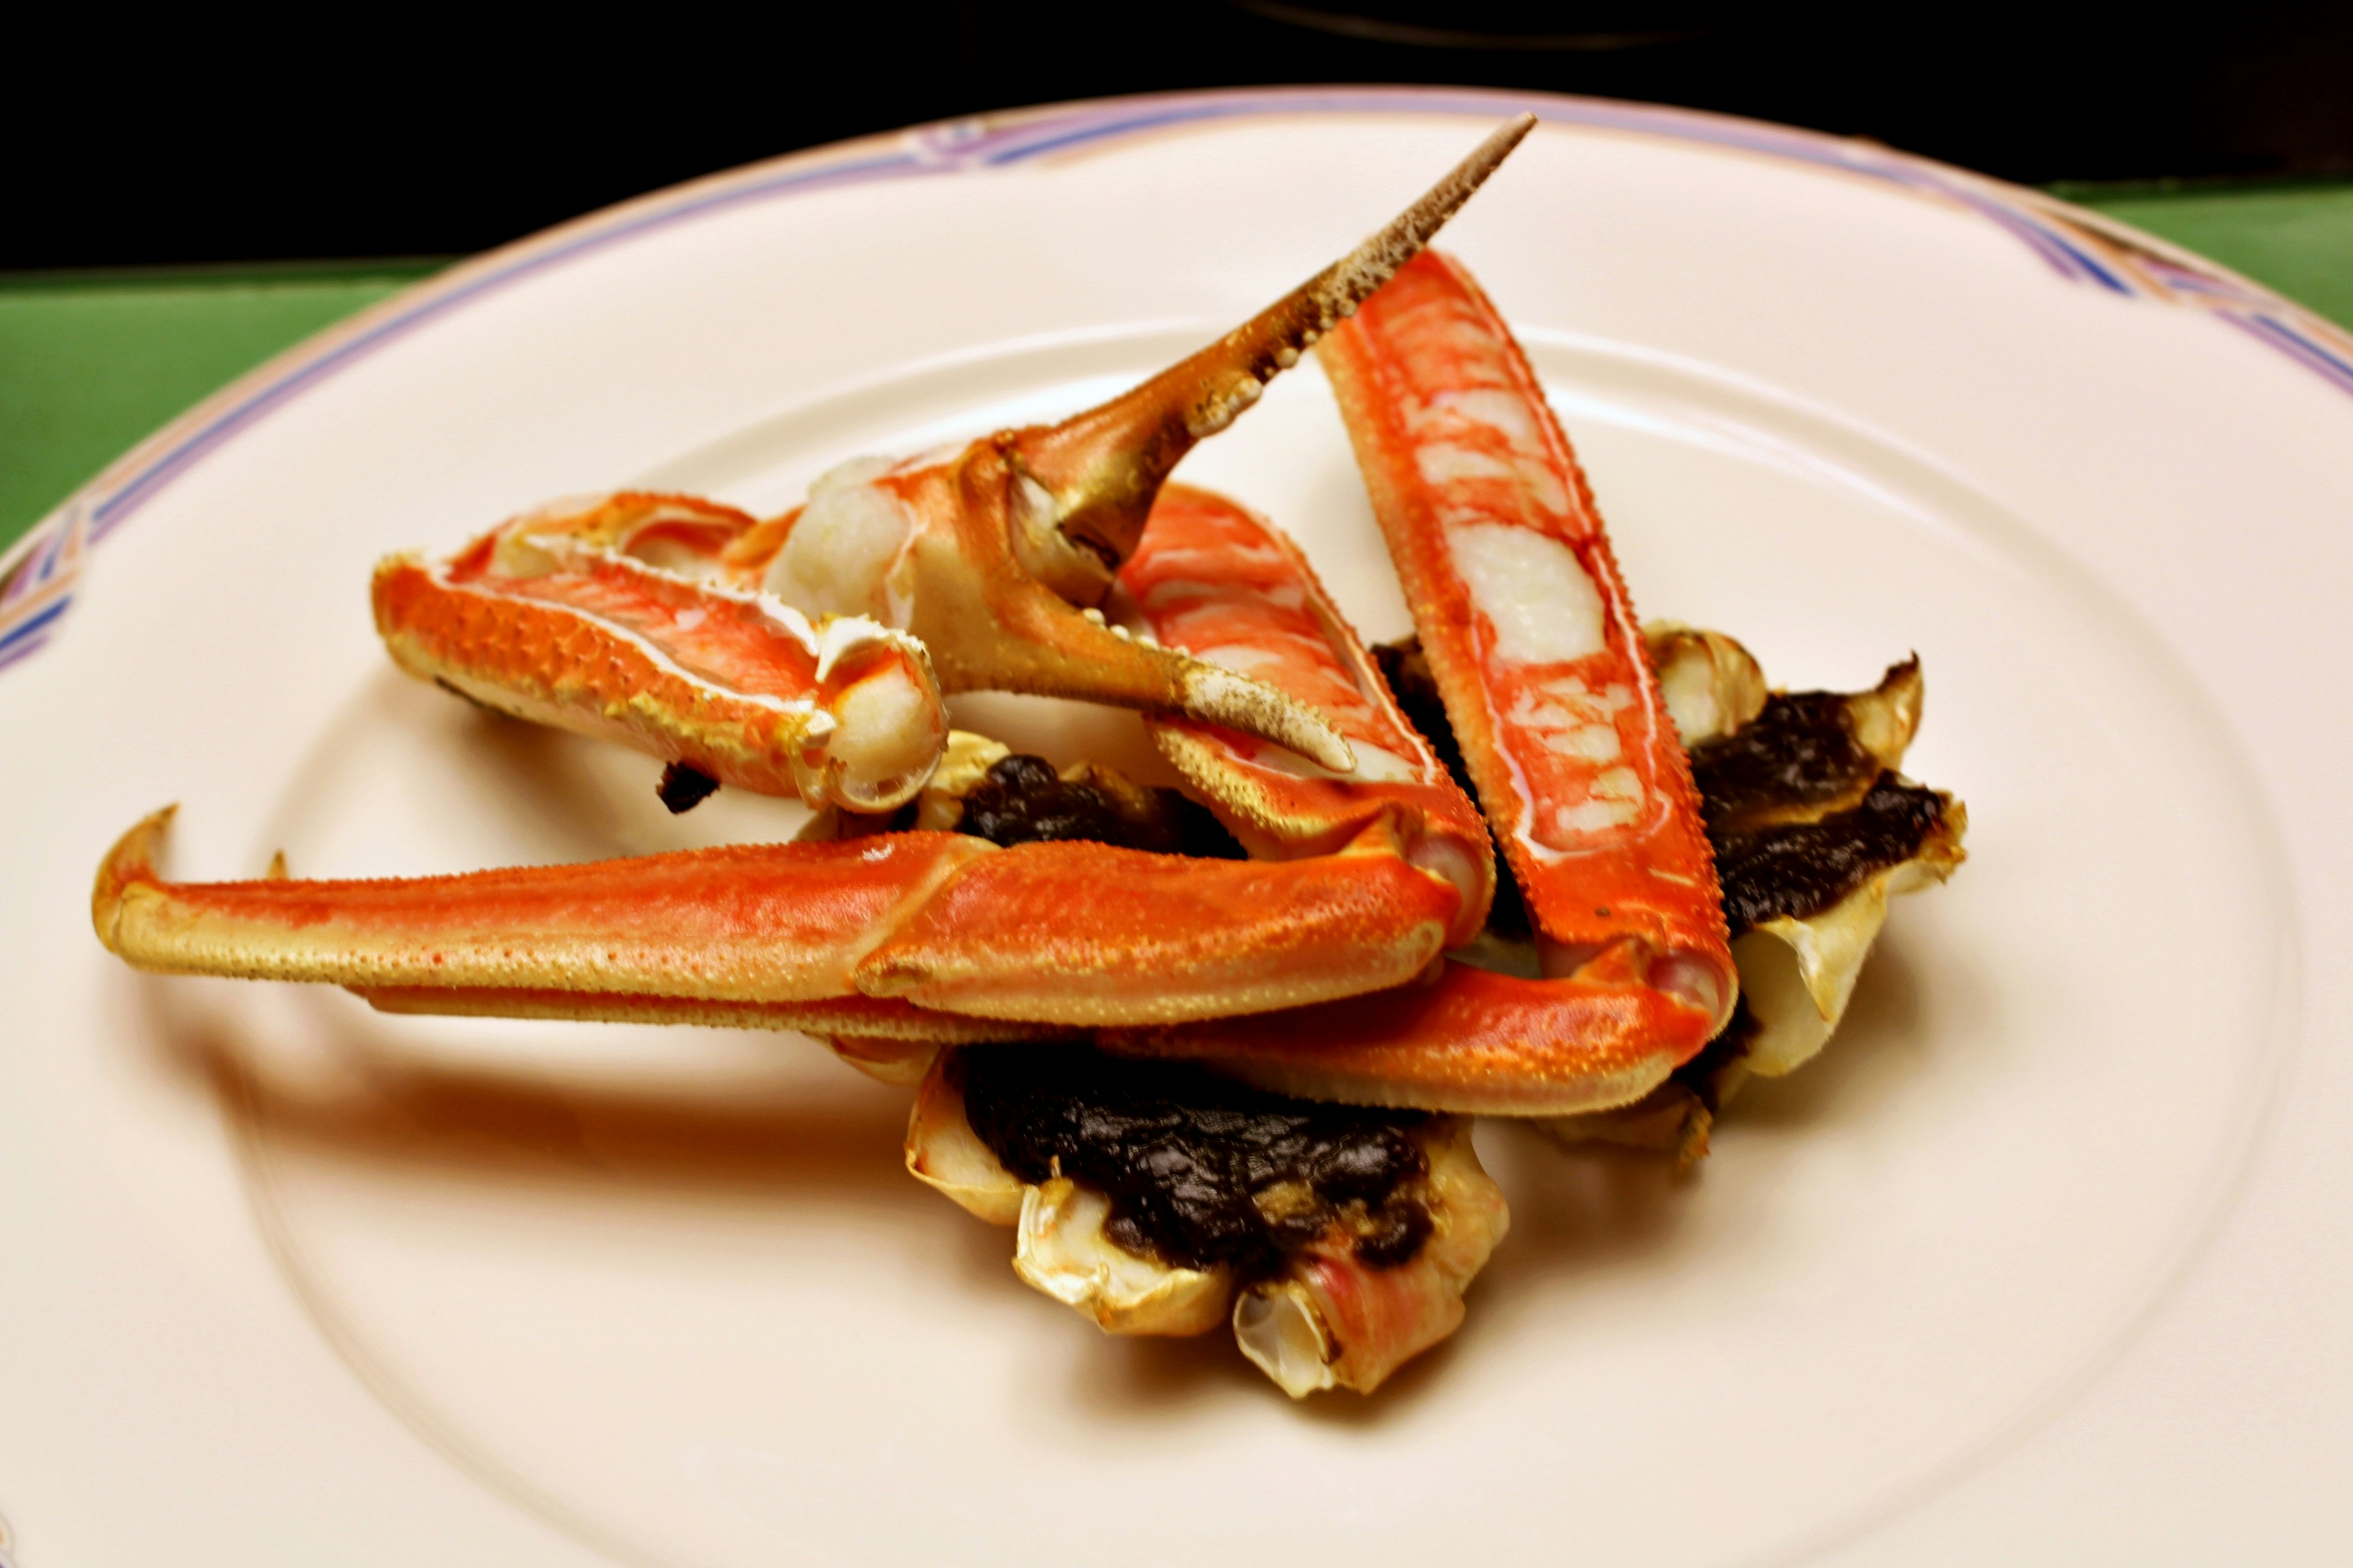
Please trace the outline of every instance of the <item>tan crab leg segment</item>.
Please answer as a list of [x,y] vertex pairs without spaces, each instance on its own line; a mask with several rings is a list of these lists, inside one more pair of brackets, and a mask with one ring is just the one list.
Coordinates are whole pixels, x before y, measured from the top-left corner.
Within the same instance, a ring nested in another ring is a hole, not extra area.
[[1294,543],[1270,523],[1221,496],[1172,484],[1160,493],[1141,543],[1119,575],[1127,615],[1161,642],[1208,663],[1253,676],[1322,713],[1352,745],[1357,766],[1343,777],[1251,735],[1188,720],[1151,721],[1150,731],[1162,751],[1259,858],[1326,854],[1379,819],[1393,821],[1409,861],[1453,885],[1459,900],[1445,940],[1450,948],[1472,940],[1485,921],[1493,889],[1492,848],[1475,808],[1397,706],[1377,668]]
[[[1040,1024],[1153,1024],[1206,1016],[1240,1006],[1277,1007],[1399,984],[1435,956],[1452,909],[1451,890],[1407,865],[1377,829],[1337,855],[1285,863],[1199,860],[1076,843],[1032,844],[1002,850],[976,837],[923,832],[820,843],[730,847],[585,865],[526,868],[406,879],[172,883],[157,875],[153,855],[170,816],[165,811],[133,827],[105,859],[93,893],[93,921],[105,945],[135,966],[160,972],[336,984],[370,993],[456,988],[452,1010],[488,1011],[502,1000],[530,1017],[561,1014],[561,994],[586,994],[578,1015],[642,1016],[648,997],[697,1004],[798,1004],[859,996],[885,997],[947,1012]],[[681,1021],[710,1021],[683,1006]]]
[[379,566],[373,587],[377,626],[394,659],[407,671],[519,716],[620,742],[746,789],[868,811],[887,809],[913,795],[935,762],[947,734],[938,688],[923,647],[906,636],[858,616],[812,620],[779,602],[714,583],[720,551],[754,523],[745,514],[686,498],[627,493],[545,510],[508,522],[444,563],[396,556]]
[[1059,424],[997,434],[951,458],[881,468],[846,465],[819,481],[801,511],[746,539],[729,556],[735,572],[806,612],[867,613],[915,634],[929,647],[944,689],[1008,689],[1180,713],[1270,741],[1338,773],[1351,768],[1350,749],[1314,710],[1249,677],[1122,637],[1097,615],[1119,565],[1135,548],[1155,494],[1185,451],[1227,425],[1428,240],[1527,132],[1532,116],[1509,122],[1389,226],[1224,338],[1113,401]]
[[1594,954],[1619,944],[1639,944],[1656,983],[1686,995],[1721,1022],[1737,994],[1712,860],[1685,759],[1584,476],[1531,368],[1502,320],[1459,262],[1425,252],[1320,347],[1429,661],[1492,827],[1513,865],[1546,944],[1546,973],[1571,973]]
[[1105,1047],[1124,1054],[1202,1060],[1241,1080],[1293,1097],[1484,1115],[1551,1116],[1609,1107],[1637,1100],[1697,1051],[1715,1031],[1715,1014],[1659,984],[1631,943],[1607,949],[1572,975],[1554,980],[1525,980],[1449,961],[1435,982],[1305,1007],[1141,1030],[1110,1030],[1098,1037]]

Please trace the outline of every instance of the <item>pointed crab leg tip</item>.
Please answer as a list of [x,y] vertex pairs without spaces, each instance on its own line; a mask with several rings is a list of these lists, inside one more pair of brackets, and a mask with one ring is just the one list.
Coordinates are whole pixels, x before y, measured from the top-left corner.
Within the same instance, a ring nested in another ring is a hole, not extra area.
[[290,879],[285,852],[281,849],[274,852],[264,874],[266,880],[284,880]]
[[178,808],[175,803],[153,812],[125,832],[110,849],[100,868],[92,891],[93,925],[101,942],[111,951],[120,951],[115,939],[124,891],[132,883],[155,878],[157,854]]
[[153,874],[155,858],[179,808],[174,803],[161,808],[143,818],[122,835],[110,850],[101,868],[102,873],[117,873],[127,878]]
[[1493,147],[1493,158],[1497,162],[1519,144],[1540,121],[1537,114],[1531,110],[1515,115],[1492,133],[1482,148]]
[[1356,759],[1348,742],[1316,711],[1276,688],[1212,665],[1190,661],[1183,683],[1183,709],[1188,715],[1276,742],[1337,773],[1355,772]]
[[1356,771],[1356,762],[1353,748],[1344,736],[1319,721],[1314,728],[1303,733],[1294,748],[1327,770],[1335,773],[1349,774]]
[[1538,122],[1535,114],[1525,112],[1499,126],[1414,203],[1334,269],[1345,282],[1363,288],[1358,299],[1367,295],[1422,247],[1479,189]]
[[1270,383],[1344,321],[1426,247],[1537,122],[1525,112],[1502,125],[1402,211],[1342,257],[1206,348],[1120,395],[1050,426],[1031,428],[1018,436],[1020,465],[1051,497],[1052,527],[1092,553],[1124,560],[1135,550],[1153,497],[1183,456],[1198,442],[1222,431],[1259,401]]

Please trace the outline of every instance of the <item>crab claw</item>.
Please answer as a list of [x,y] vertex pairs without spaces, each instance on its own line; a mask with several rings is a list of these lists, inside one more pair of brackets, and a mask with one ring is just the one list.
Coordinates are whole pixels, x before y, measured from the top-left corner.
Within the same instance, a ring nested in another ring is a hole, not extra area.
[[944,689],[1006,689],[1183,715],[1269,741],[1343,774],[1355,765],[1349,743],[1316,711],[1263,682],[1137,639],[1106,623],[1101,611],[1121,563],[1134,551],[1159,489],[1181,457],[1254,403],[1269,382],[1353,312],[1426,243],[1528,132],[1532,115],[1507,123],[1389,225],[1233,331],[1115,399],[1055,425],[997,433],[947,458],[845,465],[818,481],[805,507],[740,542],[727,558],[741,577],[807,613],[863,614],[917,635],[929,649]]

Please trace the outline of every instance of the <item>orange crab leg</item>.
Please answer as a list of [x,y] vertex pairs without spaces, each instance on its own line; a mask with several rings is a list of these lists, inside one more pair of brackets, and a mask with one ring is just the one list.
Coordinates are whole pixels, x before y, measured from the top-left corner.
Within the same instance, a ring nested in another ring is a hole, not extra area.
[[398,556],[379,569],[375,597],[380,631],[402,668],[512,713],[620,741],[741,787],[871,813],[895,806],[917,791],[942,752],[939,691],[997,689],[1094,700],[1210,721],[1280,744],[1338,773],[1353,766],[1349,746],[1314,710],[1261,681],[1114,634],[1098,610],[1166,474],[1193,444],[1223,427],[1427,241],[1527,132],[1532,116],[1504,126],[1389,225],[1233,331],[1118,398],[1053,426],[997,433],[945,459],[856,460],[820,478],[805,506],[768,523],[691,498],[626,494],[519,517],[442,563]]
[[1408,861],[1452,882],[1460,898],[1445,940],[1450,948],[1472,939],[1484,923],[1494,886],[1492,849],[1475,808],[1399,710],[1377,668],[1294,543],[1271,523],[1221,496],[1174,484],[1162,490],[1136,553],[1122,570],[1123,616],[1155,639],[1208,663],[1250,674],[1320,712],[1350,742],[1357,765],[1344,777],[1253,736],[1186,719],[1154,720],[1149,726],[1156,744],[1257,857],[1274,860],[1329,853],[1380,819],[1396,822]]
[[399,555],[379,565],[372,590],[379,631],[401,668],[518,716],[623,742],[741,787],[871,812],[897,805],[919,789],[935,763],[947,734],[937,684],[922,645],[870,621],[834,617],[816,623],[786,605],[707,582],[725,544],[754,526],[748,515],[691,498],[628,493],[528,513],[496,529],[444,563]]
[[1647,658],[1635,614],[1582,472],[1526,359],[1497,312],[1458,261],[1428,252],[1405,267],[1349,323],[1320,346],[1433,674],[1490,822],[1521,883],[1544,942],[1547,973],[1567,973],[1609,947],[1637,943],[1662,983],[1722,1019],[1736,990],[1713,864],[1686,759]]
[[105,945],[135,966],[161,972],[329,983],[380,994],[448,988],[468,993],[462,1011],[487,1011],[501,997],[542,1016],[553,994],[575,993],[637,1016],[649,996],[692,1004],[798,1005],[866,996],[974,1016],[1055,1025],[1143,1025],[1272,1007],[1393,985],[1419,972],[1438,952],[1456,902],[1451,887],[1409,866],[1381,823],[1334,855],[1285,862],[1198,860],[1075,842],[1003,848],[964,835],[919,832],[825,843],[727,847],[586,865],[526,868],[406,879],[174,883],[157,874],[153,856],[170,816],[164,811],[134,826],[105,860],[93,892],[93,921]]

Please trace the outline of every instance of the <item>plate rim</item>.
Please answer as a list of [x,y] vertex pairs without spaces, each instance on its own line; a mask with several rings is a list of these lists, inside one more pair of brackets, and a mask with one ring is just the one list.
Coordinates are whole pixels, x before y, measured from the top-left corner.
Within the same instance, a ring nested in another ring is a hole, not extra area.
[[2032,189],[1873,142],[1713,111],[1604,98],[1510,89],[1337,86],[1200,89],[1075,100],[934,121],[787,153],[712,173],[620,201],[500,246],[413,284],[273,355],[157,429],[79,487],[0,556],[0,675],[27,661],[52,640],[70,607],[96,546],[206,456],[307,389],[466,303],[581,256],[721,207],[892,179],[970,174],[1098,150],[1114,141],[1185,125],[1314,115],[1485,116],[1533,111],[1543,126],[1648,137],[1715,152],[1797,163],[1964,210],[2010,233],[2063,279],[2122,296],[2200,309],[2353,398],[2353,333],[2219,263],[2122,222]]

